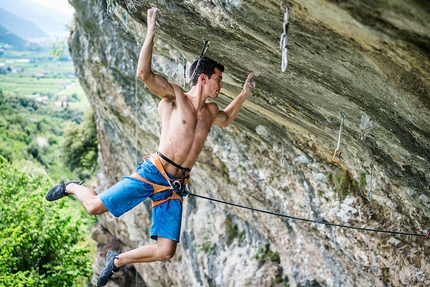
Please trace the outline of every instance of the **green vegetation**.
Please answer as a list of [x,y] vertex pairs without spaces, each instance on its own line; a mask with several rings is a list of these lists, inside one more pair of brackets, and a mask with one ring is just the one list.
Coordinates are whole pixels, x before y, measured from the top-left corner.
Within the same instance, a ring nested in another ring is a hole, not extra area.
[[365,188],[366,190],[366,175],[365,173],[361,173],[360,176],[360,178],[359,187],[364,190]]
[[253,257],[253,259],[255,259],[259,261],[259,265],[261,266],[262,265],[266,262],[268,261],[273,262],[280,263],[280,257],[278,251],[274,252],[270,250],[270,244],[268,241],[264,246],[264,247],[259,248],[257,252]]
[[346,170],[339,169],[335,169],[333,173],[329,173],[327,176],[327,181],[328,185],[332,187],[337,194],[337,198],[339,201],[343,201],[349,193],[359,193],[364,194],[361,190],[365,188],[365,180],[366,182],[365,174],[360,174],[360,182],[355,181],[350,173]]
[[324,191],[319,189],[317,191],[317,195],[320,199],[322,196],[327,203],[329,200],[329,198],[328,197],[324,195]]
[[[88,179],[88,173],[95,171],[97,164],[97,143],[95,125],[91,110],[89,110],[83,120],[83,112],[66,107],[54,107],[30,98],[13,96],[6,96],[0,91],[0,126],[0,154],[9,160],[22,165],[24,170],[30,160],[32,166],[46,170],[55,181],[62,180],[73,177],[78,177],[83,180]],[[69,141],[75,141],[74,147],[85,145],[77,149],[67,150],[63,158],[61,151],[71,147]],[[72,137],[65,131],[68,126],[70,132],[82,131],[81,135],[73,133]],[[68,164],[64,165],[62,159],[66,160]],[[70,159],[74,160],[74,164],[70,165]],[[78,173],[72,173],[75,169]],[[84,165],[78,168],[80,164]],[[86,174],[83,170],[87,170]]]
[[335,191],[337,192],[339,201],[343,201],[344,200],[348,193],[351,185],[351,181],[348,172],[344,170],[340,169],[336,169],[334,173],[329,175],[328,180],[329,184],[330,184],[335,187]]
[[283,286],[285,287],[289,287],[290,285],[289,281],[289,277],[287,276],[286,275],[283,279],[283,277],[279,275],[275,277],[275,283],[280,284],[280,283],[284,283]]
[[67,128],[65,132],[64,141],[61,148],[65,164],[73,171],[76,171],[81,179],[90,179],[92,174],[94,174],[98,167],[97,160],[97,134],[93,111],[85,113],[84,121],[79,125],[72,122]]
[[340,169],[336,169],[334,173],[328,175],[327,180],[328,178],[328,184],[333,187],[334,187],[334,191],[337,192],[338,197],[337,195],[338,200],[343,201],[346,197],[349,191],[351,184],[348,172]]
[[240,232],[239,233],[238,227],[236,223],[232,223],[232,219],[231,216],[228,215],[226,218],[224,223],[225,223],[227,235],[227,239],[226,242],[227,246],[230,246],[235,238],[238,237],[238,242],[239,244],[243,242],[245,234],[244,231]]
[[[44,198],[45,193],[53,184],[72,179],[86,180],[92,176],[97,168],[97,137],[93,113],[75,75],[71,61],[66,62],[56,61],[47,56],[48,52],[20,51],[5,50],[0,56],[0,115],[0,214],[0,286],[90,286],[92,255],[97,247],[88,235],[95,219],[87,213],[80,203],[72,196],[53,203],[47,202]],[[26,57],[33,62],[18,60]]]
[[215,244],[213,244],[210,240],[211,235],[212,237],[212,233],[210,230],[206,230],[205,234],[202,239],[201,243],[196,243],[192,245],[200,251],[202,251],[206,253],[211,253],[215,248]]
[[0,286],[82,286],[92,274],[90,246],[85,241],[91,219],[84,211],[80,205],[67,205],[67,201],[59,201],[54,204],[43,200],[44,195],[49,186],[49,178],[39,175],[31,176],[21,170],[13,164],[8,162],[4,157],[0,156],[0,195],[2,203],[0,207]]

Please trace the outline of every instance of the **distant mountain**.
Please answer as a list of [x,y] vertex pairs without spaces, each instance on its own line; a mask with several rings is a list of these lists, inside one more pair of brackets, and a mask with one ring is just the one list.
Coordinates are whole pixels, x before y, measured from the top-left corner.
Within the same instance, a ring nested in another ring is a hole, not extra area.
[[[69,34],[67,26],[70,25],[71,20],[72,16],[57,10],[51,9],[45,6],[36,3],[29,0],[0,0],[0,8],[1,8],[26,20],[34,23],[38,27],[46,34],[50,36],[66,36]],[[0,24],[6,27],[5,23],[0,22]],[[22,36],[20,37],[29,38],[26,36]],[[0,19],[2,18],[0,15]]]
[[8,30],[8,29],[0,25],[0,44],[7,44],[13,46],[14,49],[19,50],[33,50],[41,48],[37,45],[33,43],[29,43]]
[[19,37],[13,33],[12,33],[6,28],[0,25],[0,43],[5,43],[14,46],[24,46],[26,45],[26,41]]
[[13,33],[22,38],[42,38],[48,36],[42,30],[33,23],[0,8],[0,24],[9,31]]

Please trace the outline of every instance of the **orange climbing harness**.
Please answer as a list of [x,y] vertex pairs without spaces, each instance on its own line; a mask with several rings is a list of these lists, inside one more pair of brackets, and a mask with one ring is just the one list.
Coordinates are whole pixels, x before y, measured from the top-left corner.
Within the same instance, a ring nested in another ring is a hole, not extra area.
[[165,202],[169,200],[175,199],[179,199],[182,204],[183,200],[182,198],[177,192],[176,194],[175,189],[172,184],[179,184],[184,187],[188,182],[190,178],[188,177],[184,178],[183,183],[179,180],[175,179],[171,179],[167,174],[161,162],[158,153],[149,156],[145,156],[143,159],[144,161],[149,158],[151,162],[154,162],[155,166],[164,177],[170,184],[166,186],[153,183],[147,180],[135,172],[130,176],[144,182],[153,186],[154,191],[151,195],[164,191],[168,190],[172,190],[172,195],[166,198],[161,200],[153,201],[152,207],[154,207]]

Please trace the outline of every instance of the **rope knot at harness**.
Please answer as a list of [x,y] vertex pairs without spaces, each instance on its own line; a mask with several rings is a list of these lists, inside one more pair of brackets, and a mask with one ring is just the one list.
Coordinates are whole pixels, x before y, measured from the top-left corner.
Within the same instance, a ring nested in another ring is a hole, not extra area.
[[179,180],[177,180],[171,183],[171,187],[172,187],[174,192],[178,194],[178,195],[182,197],[186,197],[190,195],[190,193],[187,189],[185,184],[184,184]]

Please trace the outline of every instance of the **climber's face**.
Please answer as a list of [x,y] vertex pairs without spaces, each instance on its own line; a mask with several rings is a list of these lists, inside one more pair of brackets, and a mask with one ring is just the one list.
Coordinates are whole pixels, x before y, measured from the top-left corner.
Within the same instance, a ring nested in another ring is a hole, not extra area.
[[205,83],[206,91],[210,97],[214,99],[217,98],[223,86],[222,83],[222,72],[217,68],[215,68],[215,72],[209,77],[205,75]]

